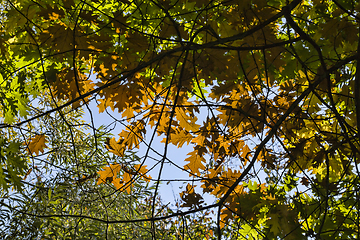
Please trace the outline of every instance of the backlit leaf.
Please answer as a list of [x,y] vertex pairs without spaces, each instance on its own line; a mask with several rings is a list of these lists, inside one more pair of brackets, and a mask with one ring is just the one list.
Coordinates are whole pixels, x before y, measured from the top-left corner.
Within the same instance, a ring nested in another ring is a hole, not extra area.
[[190,172],[196,175],[198,175],[200,174],[199,169],[204,170],[205,170],[205,165],[204,167],[203,162],[205,162],[205,159],[197,154],[196,152],[192,152],[187,155],[191,155],[189,157],[184,160],[190,162],[184,166],[184,169],[190,170]]
[[37,135],[30,139],[30,141],[27,147],[27,149],[31,154],[34,153],[37,155],[39,155],[40,151],[42,153],[44,153],[44,148],[46,148],[46,141],[47,143],[46,136],[43,134],[39,135]]

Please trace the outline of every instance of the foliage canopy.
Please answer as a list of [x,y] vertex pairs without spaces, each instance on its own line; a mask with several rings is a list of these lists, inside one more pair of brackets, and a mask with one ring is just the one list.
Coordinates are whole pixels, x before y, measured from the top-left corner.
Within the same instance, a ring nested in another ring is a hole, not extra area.
[[[294,1],[274,0],[51,0],[1,0],[0,77],[0,159],[1,213],[5,218],[2,236],[9,239],[39,236],[48,239],[74,239],[78,238],[121,239],[219,239],[223,238],[238,239],[360,239],[359,159],[360,95],[359,19],[360,3],[354,0]],[[169,195],[166,186],[173,186],[174,200],[169,205],[165,202]]]

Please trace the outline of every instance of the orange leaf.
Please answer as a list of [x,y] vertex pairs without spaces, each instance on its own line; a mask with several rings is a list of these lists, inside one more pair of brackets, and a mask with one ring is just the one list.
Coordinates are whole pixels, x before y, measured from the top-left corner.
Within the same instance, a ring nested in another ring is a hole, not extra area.
[[39,152],[44,153],[44,148],[48,147],[46,145],[46,139],[45,135],[41,134],[42,135],[36,135],[35,137],[31,138],[30,142],[27,149],[29,152],[30,153],[36,153],[34,154],[39,155]]
[[122,188],[124,185],[123,186],[123,181],[119,178],[115,178],[112,182],[113,186],[114,185],[117,190]]
[[106,183],[108,181],[112,182],[116,179],[116,175],[120,172],[121,166],[120,164],[112,164],[108,167],[104,167],[104,170],[102,171],[97,172],[100,176],[97,183],[98,185],[102,183]]
[[126,108],[127,108],[127,102],[130,102],[130,97],[131,95],[129,94],[131,90],[126,86],[124,85],[122,85],[117,88],[117,92],[119,92],[114,96],[113,96],[112,100],[115,104],[112,108],[113,112],[114,110],[114,108],[118,108],[118,111],[121,112]]
[[132,178],[129,173],[125,172],[124,172],[123,176],[123,180],[126,192],[127,191],[130,195],[131,190],[131,186],[133,185],[134,180]]
[[141,178],[142,176],[146,181],[150,181],[151,177],[150,174],[148,177],[146,174],[148,171],[146,167],[146,165],[137,164],[133,167],[135,167],[136,171],[137,172],[141,174]]
[[246,144],[242,150],[242,152],[241,157],[245,159],[245,160],[249,160],[249,157],[251,157],[250,151],[251,152],[250,148],[249,148]]
[[117,142],[114,137],[112,139],[108,138],[106,144],[107,144],[106,146],[108,150],[109,148],[109,151],[121,157],[124,155],[125,147],[124,149],[123,145]]
[[207,136],[202,135],[202,134],[206,134],[207,133],[203,133],[201,134],[200,133],[197,137],[193,138],[191,142],[196,144],[200,146],[204,146],[205,145],[206,137]]
[[133,126],[128,126],[129,132],[128,130],[124,130],[120,133],[119,134],[121,140],[124,146],[126,146],[127,149],[131,149],[134,147],[139,148],[139,144],[143,141],[143,137],[146,132],[146,130],[144,127],[145,124],[143,120],[140,120],[131,124]]
[[[114,185],[116,189],[121,191],[125,190],[130,194],[133,184],[135,180],[134,177],[138,174],[147,181],[150,181],[151,177],[146,175],[148,171],[145,165],[141,166],[141,164],[138,164],[134,166],[134,167],[136,171],[133,171],[132,169],[120,164],[115,163],[117,164],[112,164],[108,167],[104,167],[104,171],[99,171],[98,173],[100,176],[97,183],[98,185],[102,183],[106,183],[108,181]],[[121,177],[117,177],[117,176],[120,172],[121,169],[123,169],[123,172]]]

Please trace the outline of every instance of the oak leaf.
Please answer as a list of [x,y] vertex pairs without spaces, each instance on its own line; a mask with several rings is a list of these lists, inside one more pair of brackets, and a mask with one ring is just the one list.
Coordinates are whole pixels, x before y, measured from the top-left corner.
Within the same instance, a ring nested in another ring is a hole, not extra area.
[[107,145],[106,146],[109,151],[121,157],[124,155],[125,148],[124,147],[121,143],[117,142],[114,137],[112,139],[108,138],[106,142]]
[[122,182],[123,182],[123,187],[119,190],[126,190],[130,195],[132,185],[133,185],[134,180],[132,179],[132,175],[126,171],[124,171]]
[[270,228],[270,232],[272,232],[276,237],[278,234],[281,230],[280,221],[277,214],[269,214],[270,218],[267,220],[267,224],[271,226]]
[[129,130],[123,130],[123,131],[119,133],[120,138],[123,144],[127,149],[131,149],[134,147],[139,148],[139,144],[143,141],[143,136],[145,135],[146,131],[146,130],[144,127],[144,122],[141,120],[137,121],[139,122],[132,123],[129,127],[128,126]]
[[[133,185],[136,179],[134,177],[139,176],[146,181],[150,181],[152,176],[147,176],[146,174],[148,171],[145,165],[138,164],[134,165],[134,169],[121,164],[116,163],[104,168],[103,167],[103,171],[96,172],[100,175],[97,182],[98,185],[104,183],[109,182],[113,184],[117,190],[121,191],[126,190],[130,194]],[[118,177],[118,176],[122,169],[122,175]]]
[[195,193],[194,188],[197,185],[193,186],[187,183],[186,190],[186,191],[181,192],[180,195],[181,199],[185,202],[180,206],[184,207],[195,208],[195,209],[199,208],[204,201],[201,195]]
[[199,169],[205,170],[205,165],[204,167],[203,162],[205,162],[205,160],[202,156],[198,155],[196,151],[194,151],[189,153],[190,157],[189,157],[184,160],[190,162],[184,166],[184,169],[192,171],[190,172],[197,175],[199,175],[200,174]]
[[251,153],[250,155],[251,151],[249,147],[247,146],[249,145],[245,145],[243,149],[242,148],[242,152],[241,157],[245,160],[245,164],[249,159],[250,156],[251,158]]
[[178,119],[179,123],[179,125],[183,127],[185,130],[190,131],[196,131],[199,129],[200,125],[196,124],[196,122],[197,118],[195,116],[191,116],[187,115],[190,114],[189,111],[184,110],[183,108],[177,107],[176,109],[175,107],[176,118]]
[[36,137],[31,138],[29,145],[28,144],[27,149],[30,154],[34,153],[37,155],[39,155],[39,152],[44,153],[44,148],[46,148],[46,136],[43,134],[39,135],[34,136]]
[[149,182],[151,180],[151,176],[149,175],[147,176],[146,174],[148,171],[146,167],[148,166],[145,165],[137,164],[135,165],[134,165],[136,172],[140,174],[142,178],[143,178],[147,181]]
[[[186,131],[176,131],[175,133],[171,133],[170,142],[172,143],[179,148],[181,148],[185,142],[186,143],[189,144],[193,138],[193,136],[189,133]],[[166,138],[163,138],[165,139],[161,142],[165,142]]]
[[119,173],[121,169],[121,165],[116,163],[117,164],[110,164],[110,166],[108,167],[104,167],[104,170],[102,171],[98,171],[98,173],[100,176],[97,183],[98,185],[102,183],[106,183],[107,181],[112,182],[117,178],[117,174]]

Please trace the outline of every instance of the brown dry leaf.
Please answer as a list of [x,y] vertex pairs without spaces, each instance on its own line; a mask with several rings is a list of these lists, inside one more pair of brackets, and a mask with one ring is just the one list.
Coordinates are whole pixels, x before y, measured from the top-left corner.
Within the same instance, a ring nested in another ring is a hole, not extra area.
[[195,194],[194,187],[197,185],[193,186],[187,183],[186,189],[187,190],[180,193],[181,198],[184,202],[185,203],[180,206],[182,207],[186,207],[193,208],[197,209],[197,208],[201,207],[201,205],[204,201],[201,195],[196,193]]

